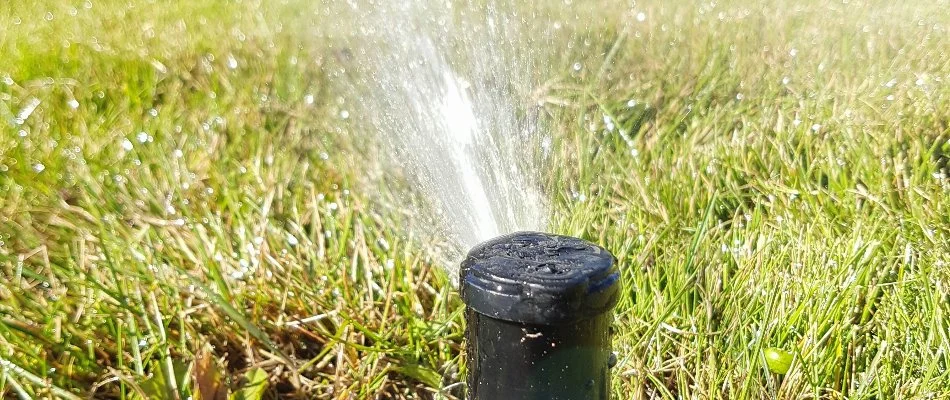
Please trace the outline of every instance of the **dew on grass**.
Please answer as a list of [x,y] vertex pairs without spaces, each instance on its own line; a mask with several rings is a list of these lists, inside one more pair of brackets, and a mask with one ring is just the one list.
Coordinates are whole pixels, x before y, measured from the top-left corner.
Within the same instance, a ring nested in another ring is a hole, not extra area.
[[78,101],[74,99],[71,99],[67,101],[67,106],[72,109],[76,109],[79,107],[79,103]]
[[604,115],[603,118],[604,125],[606,130],[612,132],[615,128],[615,126],[613,122],[611,117],[607,115]]
[[121,148],[126,151],[130,151],[133,149],[133,145],[131,141],[124,137],[120,143]]
[[292,246],[297,246],[299,243],[298,239],[293,235],[288,233],[286,239],[289,245]]
[[22,125],[33,113],[40,104],[42,102],[36,98],[30,98],[24,106],[16,115],[14,122],[18,125]]
[[183,151],[180,149],[177,149],[173,150],[172,154],[174,158],[182,158],[183,156]]
[[889,95],[884,98],[888,101],[893,101],[895,100],[895,96],[893,95]]
[[787,76],[784,76],[782,79],[782,83],[783,85],[787,85],[791,82],[791,78]]
[[344,120],[348,119],[350,115],[349,111],[345,110],[341,110],[343,111],[340,111],[340,118]]
[[795,48],[793,48],[789,50],[789,56],[792,57],[796,57],[798,53],[798,50]]
[[139,132],[136,137],[140,144],[141,143],[145,143],[149,140],[149,136],[146,132],[142,131],[144,132]]
[[817,132],[821,129],[821,125],[819,124],[813,124],[811,128],[812,131]]
[[574,71],[580,71],[582,68],[583,67],[581,63],[579,62],[575,62],[572,67]]
[[229,54],[227,58],[227,65],[231,70],[236,69],[238,66],[238,62],[236,58],[233,55]]
[[304,100],[305,104],[310,105],[312,105],[314,102],[314,96],[311,94],[306,94],[304,98]]
[[33,166],[33,168],[34,172],[39,173],[44,171],[46,167],[41,163],[35,163]]
[[646,20],[646,14],[643,12],[638,12],[636,16],[636,20],[640,22],[642,22]]

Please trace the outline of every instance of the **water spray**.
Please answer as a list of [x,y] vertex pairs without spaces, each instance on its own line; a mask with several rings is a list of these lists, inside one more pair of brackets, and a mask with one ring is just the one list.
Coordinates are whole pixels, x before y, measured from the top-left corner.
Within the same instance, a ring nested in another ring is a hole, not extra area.
[[619,274],[614,257],[605,249],[577,238],[534,232],[520,232],[489,240],[473,248],[462,263],[460,273],[461,296],[466,305],[466,330],[468,377],[468,400],[605,400],[609,398],[609,369],[615,361],[610,344],[611,311],[619,296]]

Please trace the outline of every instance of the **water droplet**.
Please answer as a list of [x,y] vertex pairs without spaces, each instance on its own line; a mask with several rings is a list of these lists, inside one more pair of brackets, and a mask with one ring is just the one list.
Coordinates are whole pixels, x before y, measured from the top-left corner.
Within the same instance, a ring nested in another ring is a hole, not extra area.
[[74,99],[71,99],[67,101],[67,106],[72,109],[76,109],[79,107],[79,103],[78,101]]
[[15,118],[15,122],[21,125],[29,118],[39,105],[42,102],[36,98],[31,98],[21,110],[17,114]]
[[636,16],[637,21],[642,22],[646,20],[646,14],[642,12],[638,12]]
[[311,94],[306,94],[304,98],[304,100],[305,104],[310,105],[312,105],[314,102],[314,96]]
[[345,120],[349,118],[350,114],[349,111],[345,110],[342,110],[340,113],[340,118]]
[[146,132],[142,131],[144,132],[139,132],[136,137],[139,142],[142,143],[146,143],[148,140],[149,136]]
[[235,69],[238,67],[238,63],[236,59],[233,55],[229,54],[227,58],[227,64],[230,69]]
[[180,149],[175,149],[172,153],[173,157],[176,158],[182,158],[183,156],[183,151]]
[[575,62],[572,67],[574,71],[580,71],[582,68],[582,64],[579,62]]
[[126,151],[130,151],[133,149],[133,145],[131,141],[124,137],[120,143],[121,148]]
[[292,246],[297,246],[299,243],[298,239],[293,235],[288,233],[286,239],[289,245]]
[[893,101],[895,100],[895,96],[893,95],[888,95],[887,97],[886,95],[886,100],[889,101]]
[[742,100],[744,99],[744,95],[741,93],[737,93],[736,95],[736,99],[738,100]]
[[786,76],[782,78],[782,83],[783,85],[787,85],[791,82],[791,78],[787,76]]
[[811,131],[817,132],[821,129],[821,125],[819,124],[813,124],[811,128],[813,130]]
[[37,173],[39,173],[45,170],[46,166],[41,163],[37,163],[33,165],[33,170]]
[[789,54],[791,57],[795,57],[797,55],[798,51],[797,49],[793,48],[789,50]]

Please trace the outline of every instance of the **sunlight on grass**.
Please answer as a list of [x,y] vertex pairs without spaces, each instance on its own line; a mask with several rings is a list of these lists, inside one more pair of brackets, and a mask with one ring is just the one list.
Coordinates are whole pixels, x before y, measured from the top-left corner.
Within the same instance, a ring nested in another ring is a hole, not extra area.
[[[198,5],[141,1],[28,1],[0,3],[0,302],[0,396],[25,398],[187,398],[221,386],[235,398],[306,396],[317,398],[458,398],[464,377],[462,305],[424,235],[406,228],[415,216],[381,204],[401,201],[366,183],[364,172],[378,167],[363,149],[366,135],[346,119],[324,68],[343,51],[324,37],[321,6],[297,2],[228,1]],[[602,1],[603,19],[588,23],[564,18],[564,30],[588,25],[551,60],[560,72],[534,94],[551,123],[551,168],[544,184],[554,208],[554,231],[589,239],[611,250],[620,260],[625,294],[618,307],[614,346],[618,359],[612,380],[615,398],[938,398],[950,395],[950,64],[947,1],[898,3],[849,1],[774,2],[755,7],[734,1],[673,5]],[[765,349],[792,355],[786,374],[770,372]]]

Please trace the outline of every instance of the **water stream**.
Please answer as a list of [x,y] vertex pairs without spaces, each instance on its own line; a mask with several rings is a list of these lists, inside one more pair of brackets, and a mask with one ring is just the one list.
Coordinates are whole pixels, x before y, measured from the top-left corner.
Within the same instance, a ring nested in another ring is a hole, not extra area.
[[340,24],[355,24],[358,34],[345,40],[346,80],[352,85],[345,103],[356,110],[365,129],[374,131],[386,160],[378,160],[396,173],[403,173],[427,205],[417,214],[433,216],[455,257],[485,239],[520,230],[544,230],[549,212],[540,186],[544,149],[551,139],[542,135],[531,95],[544,71],[539,52],[547,34],[536,29],[538,16],[521,14],[497,4],[458,4],[440,1],[410,0],[349,3],[340,12]]

